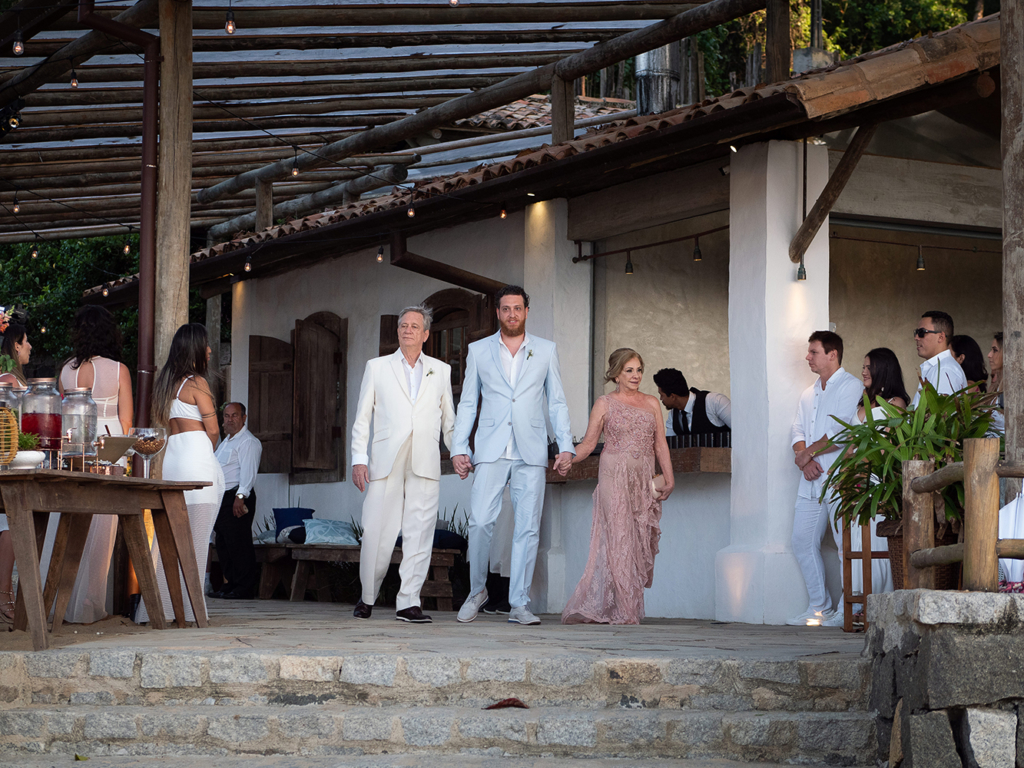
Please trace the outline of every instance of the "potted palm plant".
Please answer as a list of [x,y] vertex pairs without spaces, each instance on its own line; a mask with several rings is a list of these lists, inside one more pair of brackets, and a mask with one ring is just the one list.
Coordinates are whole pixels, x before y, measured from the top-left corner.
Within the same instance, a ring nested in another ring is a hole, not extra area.
[[[963,460],[964,439],[983,437],[991,428],[993,407],[990,396],[965,389],[949,395],[939,393],[926,381],[916,410],[905,409],[883,401],[873,409],[865,397],[865,424],[843,424],[844,428],[831,442],[845,449],[830,467],[821,498],[834,493],[840,500],[835,514],[837,524],[863,525],[879,517],[878,534],[889,539],[890,560],[895,588],[902,588],[902,523],[903,461],[916,459],[934,460],[936,469]],[[937,509],[944,510],[945,525],[940,525],[935,538],[951,538],[955,542],[964,509],[964,485],[960,481],[944,488]]]

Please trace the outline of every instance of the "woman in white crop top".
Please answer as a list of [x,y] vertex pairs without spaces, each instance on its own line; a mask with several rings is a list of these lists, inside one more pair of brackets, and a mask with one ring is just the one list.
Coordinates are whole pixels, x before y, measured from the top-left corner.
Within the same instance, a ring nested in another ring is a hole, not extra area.
[[[180,326],[173,339],[167,361],[156,379],[153,396],[153,413],[155,423],[167,425],[169,435],[163,461],[163,478],[167,480],[207,481],[213,485],[184,493],[200,575],[205,573],[211,532],[219,510],[224,491],[223,471],[212,451],[220,435],[213,396],[206,378],[210,353],[206,328],[199,323]],[[154,540],[153,553],[164,616],[169,620],[173,618],[173,610],[157,544]],[[136,617],[138,624],[150,620],[144,600]],[[190,601],[185,599],[186,620],[195,621]],[[187,597],[188,593],[182,580],[182,594]]]

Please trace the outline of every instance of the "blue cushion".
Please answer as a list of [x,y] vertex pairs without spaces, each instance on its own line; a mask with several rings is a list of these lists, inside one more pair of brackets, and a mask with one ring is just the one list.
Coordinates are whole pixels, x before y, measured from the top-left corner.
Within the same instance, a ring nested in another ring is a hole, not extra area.
[[273,508],[276,526],[276,534],[279,535],[284,528],[303,524],[303,521],[312,518],[315,510],[306,508]]
[[351,523],[337,520],[307,519],[304,524],[306,531],[305,544],[336,544],[355,545],[359,544],[353,532]]

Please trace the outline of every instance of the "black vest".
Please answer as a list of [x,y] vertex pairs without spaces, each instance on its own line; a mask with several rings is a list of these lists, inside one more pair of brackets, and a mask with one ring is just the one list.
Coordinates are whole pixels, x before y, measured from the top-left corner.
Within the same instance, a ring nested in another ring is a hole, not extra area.
[[692,415],[692,427],[687,426],[687,420],[683,411],[678,409],[672,409],[673,429],[677,436],[690,435],[723,434],[731,432],[730,427],[724,425],[720,426],[713,424],[707,416],[706,403],[708,392],[690,388],[691,396],[695,397]]

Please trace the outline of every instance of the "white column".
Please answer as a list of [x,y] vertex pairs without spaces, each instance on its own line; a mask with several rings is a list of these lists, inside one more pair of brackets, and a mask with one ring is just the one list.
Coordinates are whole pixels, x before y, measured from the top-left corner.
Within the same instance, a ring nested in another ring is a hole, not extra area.
[[[589,412],[592,269],[590,262],[573,264],[576,246],[568,237],[568,203],[564,198],[532,204],[525,209],[524,267],[524,288],[530,295],[530,311],[526,332],[552,340],[557,344],[562,381],[571,420],[572,434],[580,439],[585,433]],[[541,612],[560,612],[568,596],[565,592],[565,558],[561,533],[561,487],[549,485],[546,490],[537,563],[533,583],[531,609]]]
[[[746,146],[732,156],[730,170],[730,254],[729,321],[730,374],[733,415],[730,546],[718,552],[716,559],[716,618],[725,621],[778,624],[807,608],[806,590],[790,545],[795,501],[799,476],[791,454],[791,427],[801,392],[815,380],[805,361],[807,338],[813,331],[829,329],[829,261],[827,221],[805,254],[807,281],[796,281],[797,267],[788,257],[789,244],[802,219],[803,192],[802,143],[772,142]],[[809,146],[807,204],[809,210],[827,181],[828,168],[826,147]]]

